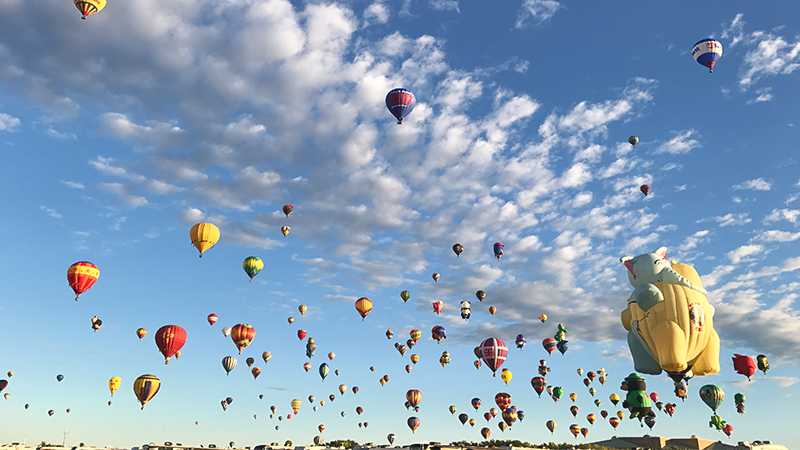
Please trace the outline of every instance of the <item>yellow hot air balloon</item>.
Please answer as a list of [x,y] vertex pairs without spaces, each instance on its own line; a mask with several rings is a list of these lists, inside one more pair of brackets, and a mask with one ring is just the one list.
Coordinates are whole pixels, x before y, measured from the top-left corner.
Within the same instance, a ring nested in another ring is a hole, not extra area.
[[292,410],[295,415],[299,413],[302,404],[302,400],[300,399],[295,399],[291,400],[290,405]]
[[147,374],[139,376],[134,382],[133,389],[135,394],[141,405],[141,409],[143,410],[146,404],[157,394],[160,389],[161,382],[159,378],[154,375]]
[[344,384],[340,384],[338,387],[338,389],[341,395],[344,395],[347,390],[347,386]]
[[501,371],[501,380],[506,384],[507,384],[512,380],[513,376],[512,372],[509,369],[505,368]]
[[538,320],[543,323],[547,321],[548,319],[548,315],[545,313],[540,313],[538,317]]
[[120,376],[114,376],[109,379],[108,383],[108,387],[111,395],[113,397],[116,391],[120,388],[122,380]]
[[287,226],[282,226],[280,229],[281,232],[284,237],[286,237],[290,234],[291,230],[291,227]]
[[417,364],[421,359],[420,355],[418,354],[413,354],[410,356],[410,360],[413,364]]
[[298,310],[302,317],[306,313],[308,309],[307,305],[303,304],[301,304],[298,306]]
[[569,399],[573,402],[575,402],[577,399],[577,394],[573,392],[569,394]]
[[373,308],[373,301],[366,297],[360,297],[355,303],[355,308],[362,318],[362,320],[366,318],[366,316],[370,313]]
[[409,334],[409,335],[413,342],[417,342],[421,339],[422,335],[422,332],[418,329],[412,329]]
[[75,6],[82,15],[81,19],[86,19],[87,17],[98,13],[103,10],[106,6],[108,0],[72,0]]
[[217,244],[220,238],[220,231],[218,227],[211,223],[197,223],[191,227],[189,234],[190,239],[194,247],[198,250],[200,257],[207,251]]

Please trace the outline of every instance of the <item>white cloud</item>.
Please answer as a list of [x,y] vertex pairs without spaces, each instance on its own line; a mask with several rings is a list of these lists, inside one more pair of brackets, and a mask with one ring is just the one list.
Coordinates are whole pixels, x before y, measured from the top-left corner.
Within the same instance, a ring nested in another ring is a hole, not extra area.
[[710,230],[705,229],[696,232],[686,239],[686,240],[678,249],[683,253],[687,253],[693,250],[710,235]]
[[744,62],[742,68],[742,73],[738,83],[743,90],[748,88],[765,76],[787,75],[792,73],[800,68],[800,38],[787,40],[782,37],[761,31],[755,31],[748,36],[749,51],[744,55]]
[[124,139],[129,139],[140,142],[160,146],[165,146],[177,141],[175,139],[185,132],[185,131],[173,123],[154,121],[150,121],[144,125],[139,124],[130,119],[127,115],[120,113],[110,112],[101,115],[102,128],[107,132],[116,137]]
[[790,242],[795,241],[800,239],[800,232],[794,232],[779,230],[769,230],[761,233],[754,239],[769,242]]
[[182,218],[185,222],[190,223],[195,223],[203,220],[207,216],[201,209],[190,207],[183,210],[182,214]]
[[451,11],[460,12],[459,0],[429,0],[430,6],[434,9],[442,11]]
[[85,189],[85,185],[81,183],[73,181],[67,180],[61,180],[61,183],[67,187],[73,189],[79,190],[83,190]]
[[63,215],[56,210],[43,205],[41,205],[39,209],[51,218],[58,220],[62,219]]
[[756,90],[756,97],[747,103],[764,103],[773,100],[772,87],[761,88]]
[[728,257],[733,264],[738,264],[747,258],[751,256],[758,255],[764,250],[763,246],[756,244],[746,244],[748,245],[743,245],[734,250],[727,253]]
[[126,186],[121,183],[114,182],[112,183],[101,183],[100,185],[103,189],[116,195],[127,204],[132,207],[136,208],[147,205],[150,202],[144,197],[130,193]]
[[794,224],[798,223],[798,219],[800,219],[800,210],[796,209],[791,209],[782,208],[778,209],[774,209],[764,218],[764,223],[772,223],[782,221],[786,221]]
[[593,196],[592,192],[587,191],[577,193],[573,198],[571,206],[574,208],[579,208],[587,205],[592,202]]
[[582,163],[576,163],[567,170],[565,171],[560,180],[560,186],[567,188],[572,188],[579,187],[591,181],[592,177],[592,172],[589,167]]
[[733,48],[745,39],[743,29],[745,22],[744,22],[742,13],[738,13],[732,20],[730,24],[723,30],[721,37],[726,41],[729,48]]
[[764,191],[770,191],[772,186],[771,182],[762,178],[755,178],[743,182],[734,186],[734,190],[745,190]]
[[712,220],[722,227],[744,225],[750,223],[751,219],[747,213],[741,213],[737,214],[731,213],[727,213],[727,214],[720,216],[713,217]]
[[677,133],[670,139],[659,146],[658,151],[661,152],[671,154],[686,154],[699,147],[700,145],[698,138],[698,132],[693,129],[689,129]]
[[542,243],[537,236],[533,235],[529,235],[524,237],[518,241],[514,249],[517,252],[529,252],[541,250],[543,246]]
[[552,18],[562,6],[558,0],[523,0],[520,10],[518,14],[515,26],[519,28],[525,27],[529,21],[537,24],[545,22]]
[[380,1],[374,1],[364,10],[363,16],[366,26],[373,23],[378,24],[384,24],[388,22],[390,17],[390,11],[384,2]]
[[0,132],[10,132],[16,130],[21,124],[21,120],[18,118],[4,113],[0,113]]

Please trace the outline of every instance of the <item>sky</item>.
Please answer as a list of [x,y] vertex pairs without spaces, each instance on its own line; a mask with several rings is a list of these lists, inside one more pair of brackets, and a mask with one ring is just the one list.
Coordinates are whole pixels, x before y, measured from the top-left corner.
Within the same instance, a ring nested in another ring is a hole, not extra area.
[[[504,434],[491,422],[495,438],[573,441],[567,427],[602,409],[615,413],[607,398],[633,368],[619,316],[632,289],[618,258],[667,247],[670,257],[695,265],[708,290],[722,344],[720,374],[690,382],[690,396],[672,419],[659,413],[654,433],[670,436],[702,435],[733,441],[767,439],[799,448],[800,434],[793,421],[800,363],[800,176],[798,172],[800,29],[788,18],[800,15],[800,5],[785,1],[766,9],[750,1],[708,1],[681,8],[664,3],[531,0],[490,3],[449,0],[294,2],[283,0],[112,0],[102,13],[82,22],[69,0],[0,0],[0,181],[4,202],[0,297],[1,329],[0,374],[13,369],[7,400],[0,401],[0,441],[47,441],[128,447],[150,441],[248,445],[289,439],[307,444],[325,422],[324,438],[382,442],[393,431],[398,442],[480,440],[481,415],[499,390],[509,392],[527,417]],[[568,326],[570,350],[550,356],[551,382],[579,395],[580,414],[573,420],[566,400],[538,399],[528,383],[544,353],[540,340],[553,334],[558,321]],[[515,374],[509,386],[472,366],[472,348],[489,335],[511,342],[519,332],[529,339],[524,350],[512,349],[505,365]],[[730,440],[707,427],[710,412],[696,394],[704,383],[717,383],[728,393],[720,413],[736,427]],[[190,334],[181,358],[165,366],[151,336],[164,324],[181,324]],[[341,383],[361,388],[313,412],[308,402],[292,421],[269,420],[269,404],[286,414],[291,398],[326,397]],[[242,322],[254,324],[258,336],[227,377],[219,360],[237,352],[220,328]],[[66,267],[81,259],[100,266],[100,280],[77,304],[65,280]],[[423,358],[410,375],[384,332],[389,327],[405,341],[411,328],[421,328],[425,339],[412,350]],[[415,91],[418,106],[400,127],[385,110],[384,95],[398,85]],[[691,59],[691,45],[706,36],[721,39],[726,50],[713,75]],[[218,224],[222,240],[200,260],[188,240],[188,228],[200,220]],[[732,370],[731,354],[768,354],[773,370],[748,382]],[[161,392],[142,412],[132,393],[132,380],[148,372],[162,378]],[[603,406],[596,408],[575,370],[606,368],[610,380],[597,390]],[[413,436],[406,427],[405,391],[422,389],[421,427]],[[601,420],[591,428],[590,440],[646,432],[627,418],[616,432]],[[300,326],[317,340],[313,371],[304,373],[304,345],[294,335]],[[248,254],[264,258],[264,271],[249,283],[240,263]],[[330,350],[341,373],[322,382],[314,371]],[[666,376],[649,376],[647,385],[666,401],[676,401]],[[352,305],[361,295],[374,299],[376,309],[362,322]],[[447,410],[449,403],[478,420],[476,428],[463,427]],[[106,381],[116,374],[124,381],[109,408]],[[474,316],[466,323],[459,318],[457,304],[472,299]],[[449,338],[438,346],[429,336],[435,324],[446,326]],[[747,414],[737,415],[732,399],[735,392],[747,394]],[[243,362],[250,355],[265,372],[254,381]],[[498,263],[491,254],[493,242],[503,241],[507,255]],[[451,352],[453,363],[443,369],[436,362],[443,349]],[[441,318],[430,310],[434,297],[447,302]],[[91,332],[89,318],[96,313],[105,323],[98,333]],[[553,437],[543,427],[549,418],[560,424]],[[279,208],[290,201],[296,211],[286,219]],[[449,250],[455,241],[466,247],[459,259]],[[469,408],[473,396],[484,400],[481,412]],[[235,401],[225,413],[218,403],[229,395]],[[212,310],[221,318],[213,328],[205,320]],[[472,297],[477,288],[488,292],[483,304]],[[151,332],[142,342],[134,334],[139,326]],[[268,349],[274,358],[265,366],[258,356]],[[638,191],[644,182],[653,188],[646,199]],[[404,288],[413,296],[405,305],[398,296]],[[642,139],[634,149],[626,141],[630,134]],[[376,382],[385,373],[392,379],[384,388]],[[283,224],[293,229],[286,239],[278,231]],[[297,313],[299,303],[310,307],[304,318]],[[544,325],[535,318],[543,311],[551,317]]]

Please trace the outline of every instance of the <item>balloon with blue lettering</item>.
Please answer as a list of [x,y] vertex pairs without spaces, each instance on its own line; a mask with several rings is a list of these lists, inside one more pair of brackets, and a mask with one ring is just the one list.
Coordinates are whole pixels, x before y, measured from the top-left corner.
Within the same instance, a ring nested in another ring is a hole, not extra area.
[[708,68],[712,73],[716,65],[723,55],[723,46],[720,41],[713,39],[704,39],[694,44],[692,51],[692,56],[696,62]]

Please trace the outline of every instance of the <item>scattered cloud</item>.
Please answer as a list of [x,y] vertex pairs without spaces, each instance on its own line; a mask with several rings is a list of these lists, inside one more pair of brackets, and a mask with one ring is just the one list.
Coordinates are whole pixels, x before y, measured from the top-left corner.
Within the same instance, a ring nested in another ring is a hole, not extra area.
[[429,3],[432,9],[443,11],[451,11],[460,12],[459,0],[429,0]]
[[390,11],[386,4],[382,1],[374,1],[364,11],[363,15],[365,26],[372,24],[384,24],[388,22],[390,17]]
[[82,183],[74,181],[66,180],[61,180],[61,184],[71,189],[81,190],[85,190],[85,185]]
[[675,155],[686,154],[699,147],[698,132],[693,129],[689,129],[674,134],[672,138],[664,142],[658,147],[658,151],[661,152]]
[[717,216],[712,218],[712,220],[722,227],[733,226],[738,226],[747,224],[752,221],[748,213],[740,213],[736,214],[732,213],[728,213],[721,216]]
[[764,250],[763,246],[756,244],[750,244],[741,246],[734,250],[727,253],[727,254],[732,264],[738,264],[747,258],[751,256],[758,255]]
[[553,17],[562,6],[558,0],[523,0],[520,10],[518,14],[515,26],[517,28],[523,28],[529,23],[539,24],[547,21]]
[[734,186],[734,190],[742,190],[765,191],[770,191],[772,186],[771,182],[762,178],[755,178],[743,182]]
[[769,230],[761,233],[754,239],[767,242],[792,242],[800,239],[800,232],[794,232],[779,230]]
[[800,210],[796,209],[778,208],[780,209],[774,209],[765,217],[764,222],[768,224],[782,221],[786,221],[793,224],[796,224],[800,218]]
[[101,183],[100,187],[108,192],[115,194],[117,197],[128,205],[135,208],[141,207],[149,204],[149,201],[143,196],[132,194],[124,184],[116,182],[112,182],[110,183]]
[[48,216],[53,219],[59,220],[63,218],[62,214],[60,213],[56,210],[43,205],[41,207],[40,205],[40,210],[46,214]]
[[18,118],[5,113],[0,113],[0,132],[8,132],[15,131],[21,124],[21,120]]

